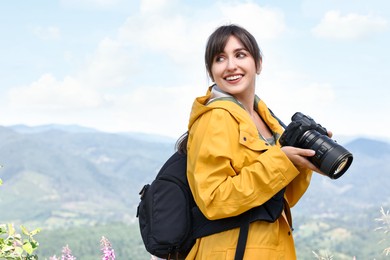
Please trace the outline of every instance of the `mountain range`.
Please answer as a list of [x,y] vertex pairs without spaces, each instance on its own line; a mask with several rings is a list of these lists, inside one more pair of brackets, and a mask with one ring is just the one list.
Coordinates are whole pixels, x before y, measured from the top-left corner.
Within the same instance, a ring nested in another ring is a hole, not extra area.
[[114,134],[101,132],[81,127],[69,126],[44,126],[31,128],[24,126],[0,127],[0,139],[3,143],[0,147],[0,164],[4,166],[0,171],[0,177],[3,181],[0,191],[0,222],[10,221],[14,222],[43,224],[50,227],[109,221],[134,221],[139,192],[142,183],[150,182],[162,164],[174,150],[174,141],[156,142],[157,138],[152,135],[149,142],[144,134],[137,138],[137,134]]
[[[3,181],[0,191],[0,222],[28,223],[34,226],[45,226],[50,228],[63,227],[83,224],[104,223],[115,221],[126,222],[135,222],[136,208],[139,201],[138,193],[144,184],[151,182],[162,165],[174,151],[175,139],[139,133],[107,133],[78,126],[49,125],[36,127],[16,126],[0,127],[0,164],[4,166],[0,171],[0,177]],[[382,206],[390,205],[390,180],[388,176],[390,169],[388,162],[390,158],[390,144],[383,140],[356,138],[343,145],[354,155],[353,164],[344,175],[336,180],[317,174],[313,174],[312,182],[308,190],[297,206],[293,210],[295,215],[317,217],[339,217],[345,214],[354,214],[370,208],[378,209]]]

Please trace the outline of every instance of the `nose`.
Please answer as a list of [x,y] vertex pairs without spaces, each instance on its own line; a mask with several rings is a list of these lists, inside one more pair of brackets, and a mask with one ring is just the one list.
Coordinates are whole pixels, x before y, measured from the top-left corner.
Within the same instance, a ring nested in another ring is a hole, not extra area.
[[230,58],[229,57],[227,64],[227,70],[235,70],[237,67],[237,65],[234,59]]

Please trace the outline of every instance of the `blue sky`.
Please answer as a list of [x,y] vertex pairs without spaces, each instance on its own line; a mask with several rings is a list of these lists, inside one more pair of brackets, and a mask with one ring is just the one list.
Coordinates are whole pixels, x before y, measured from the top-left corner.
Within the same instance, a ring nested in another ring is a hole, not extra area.
[[66,124],[77,124],[111,132],[138,132],[153,133],[177,137],[186,130],[191,106],[194,98],[203,94],[212,82],[208,79],[203,60],[204,47],[208,36],[217,26],[233,23],[246,27],[256,38],[263,52],[263,70],[257,81],[256,92],[281,119],[288,123],[293,113],[299,111],[309,115],[333,132],[335,136],[361,136],[390,139],[390,121],[387,114],[390,109],[389,81],[390,69],[390,2],[383,0],[362,1],[358,0],[229,1],[129,0],[42,0],[38,1],[1,1],[0,6],[0,125],[26,124],[31,126],[51,123]]

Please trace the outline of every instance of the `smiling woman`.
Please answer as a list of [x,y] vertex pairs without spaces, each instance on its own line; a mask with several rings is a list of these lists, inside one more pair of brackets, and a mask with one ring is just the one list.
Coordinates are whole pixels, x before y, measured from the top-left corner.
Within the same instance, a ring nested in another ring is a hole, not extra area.
[[[211,66],[211,74],[213,79],[216,84],[222,91],[235,95],[238,100],[243,103],[247,103],[246,98],[254,96],[256,73],[260,73],[261,60],[257,60],[257,66],[255,60],[251,54],[235,36],[230,36],[226,44],[224,51],[216,56]],[[252,99],[248,102],[254,101]]]
[[223,219],[240,215],[260,206],[267,210],[259,211],[252,216],[254,220],[249,226],[247,236],[244,226],[197,239],[195,244],[186,259],[270,259],[296,259],[294,243],[292,236],[292,227],[290,207],[294,206],[305,192],[310,182],[312,170],[318,170],[306,157],[314,155],[314,151],[287,146],[281,147],[279,139],[283,131],[276,118],[272,115],[264,102],[255,93],[257,75],[261,73],[262,63],[261,52],[254,37],[245,29],[236,25],[226,25],[216,29],[211,35],[206,46],[205,59],[206,67],[214,84],[208,88],[206,95],[195,99],[190,117],[188,136],[178,142],[179,149],[187,154],[187,177],[195,202],[205,217],[211,220]]

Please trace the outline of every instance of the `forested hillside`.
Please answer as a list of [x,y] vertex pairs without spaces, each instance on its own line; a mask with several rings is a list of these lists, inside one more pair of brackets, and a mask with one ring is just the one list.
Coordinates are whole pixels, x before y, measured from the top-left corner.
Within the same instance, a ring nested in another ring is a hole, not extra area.
[[9,128],[0,128],[0,139],[3,143],[0,147],[0,162],[3,166],[0,175],[3,180],[4,184],[0,190],[0,198],[1,222],[8,221],[14,221],[44,225],[50,227],[118,221],[131,222],[135,216],[135,209],[141,184],[150,181],[164,161],[174,149],[173,142],[161,143],[142,141],[130,135],[111,134],[92,131],[81,131],[77,132],[60,130],[48,128],[43,131],[18,132]]
[[[78,255],[80,260],[98,259],[99,237],[105,235],[112,241],[120,259],[147,259],[148,254],[144,251],[138,230],[135,214],[139,199],[138,192],[144,184],[152,181],[158,170],[174,150],[175,140],[140,134],[111,134],[80,127],[49,126],[32,128],[24,126],[0,127],[0,164],[4,166],[0,171],[0,177],[3,181],[0,191],[0,223],[24,224],[32,228],[40,227],[44,230],[37,236],[42,256],[59,255],[62,246],[69,244]],[[390,242],[379,244],[384,235],[374,230],[377,226],[375,219],[380,216],[380,207],[389,208],[390,202],[389,176],[390,145],[386,141],[365,139],[355,139],[344,145],[354,154],[354,160],[350,169],[339,179],[333,180],[318,174],[314,174],[311,186],[298,205],[293,208],[295,235],[299,259],[314,259],[312,251],[321,252],[327,251],[335,256],[334,259],[351,259],[355,256],[359,259],[383,259],[382,251]]]

